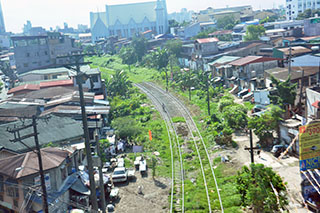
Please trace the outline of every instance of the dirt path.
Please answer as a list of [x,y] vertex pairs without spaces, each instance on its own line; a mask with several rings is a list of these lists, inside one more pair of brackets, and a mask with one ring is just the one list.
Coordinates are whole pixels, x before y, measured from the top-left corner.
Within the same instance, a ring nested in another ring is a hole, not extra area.
[[[129,213],[154,212],[168,212],[169,201],[168,197],[170,193],[170,180],[165,178],[158,177],[154,180],[152,179],[151,172],[152,172],[149,168],[148,172],[148,176],[142,177],[139,172],[136,172],[136,180],[132,181],[127,184],[119,184],[115,186],[121,190],[119,191],[120,201],[115,206],[115,212],[122,213],[126,212]],[[138,194],[138,188],[140,185],[142,188],[142,194]]]

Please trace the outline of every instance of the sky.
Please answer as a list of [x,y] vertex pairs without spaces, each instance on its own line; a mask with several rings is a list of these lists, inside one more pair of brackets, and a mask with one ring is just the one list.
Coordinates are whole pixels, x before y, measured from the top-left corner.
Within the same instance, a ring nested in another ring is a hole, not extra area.
[[[77,24],[81,24],[90,25],[90,12],[104,11],[104,5],[109,4],[121,4],[139,2],[145,2],[151,0],[0,0],[1,1],[5,24],[7,31],[17,33],[22,32],[23,24],[25,24],[27,20],[31,20],[33,27],[41,26],[47,29],[51,27],[55,28],[57,26],[63,27],[64,22],[68,23],[70,27],[77,27]],[[167,0],[167,5],[168,13],[179,11],[183,8],[196,11],[202,10],[208,7],[218,8],[235,6],[250,5],[256,10],[277,7],[285,4],[285,0],[222,0]]]

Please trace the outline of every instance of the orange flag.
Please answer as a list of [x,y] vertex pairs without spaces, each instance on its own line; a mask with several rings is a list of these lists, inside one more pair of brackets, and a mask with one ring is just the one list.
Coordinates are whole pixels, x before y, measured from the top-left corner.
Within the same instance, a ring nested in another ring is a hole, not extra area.
[[152,133],[150,129],[149,131],[149,138],[151,142],[152,140]]

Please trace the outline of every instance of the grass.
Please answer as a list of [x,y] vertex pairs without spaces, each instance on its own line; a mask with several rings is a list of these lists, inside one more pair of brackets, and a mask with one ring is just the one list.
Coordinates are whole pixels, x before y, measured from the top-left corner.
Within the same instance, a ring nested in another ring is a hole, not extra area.
[[133,65],[131,67],[131,72],[129,72],[129,67],[126,65],[122,64],[121,59],[117,56],[111,56],[105,55],[107,56],[100,57],[96,56],[92,57],[87,57],[86,60],[92,62],[91,67],[94,68],[99,68],[102,74],[102,78],[104,79],[108,79],[117,71],[125,70],[127,73],[130,81],[134,83],[139,83],[145,81],[153,81],[155,77],[159,75],[159,72],[156,70],[151,68],[147,68],[138,66],[137,67]]
[[[204,192],[204,188],[202,175],[199,169],[199,162],[193,142],[189,141],[187,147],[193,151],[190,153],[183,153],[184,165],[184,169],[186,174],[185,187],[185,208],[186,212],[208,212],[208,207],[206,195]],[[161,154],[157,157],[156,176],[171,177],[171,156],[168,136],[165,125],[158,112],[152,112],[152,118],[148,122],[144,123],[144,127],[145,131],[141,137],[148,138],[148,129],[152,130],[156,126],[161,127],[161,131],[159,135],[154,135],[153,140],[146,139],[144,143],[144,155],[151,159],[155,150]],[[225,212],[241,212],[240,203],[240,196],[236,193],[235,174],[237,168],[224,164],[220,163],[220,159],[215,159],[214,164],[216,167],[215,171],[223,202]],[[205,98],[201,98],[193,91],[191,97],[192,109],[196,109],[197,115],[194,119],[201,133],[209,151],[215,144],[211,132],[205,129],[205,126],[202,121],[207,116],[207,104]],[[106,56],[102,57],[90,57],[85,60],[93,62],[91,66],[100,68],[103,78],[108,79],[118,70],[128,70],[128,66],[121,63],[121,59],[116,56]],[[144,81],[154,81],[159,78],[159,74],[156,70],[142,67],[137,67],[131,66],[131,72],[127,71],[129,78],[132,82],[137,83]],[[221,210],[217,195],[213,178],[207,182],[209,190],[212,208],[217,211]],[[222,115],[218,110],[218,102],[211,101],[211,113],[215,113],[220,119]],[[190,105],[188,92],[174,91],[181,96],[184,101]],[[185,122],[185,119],[181,117],[175,117],[172,122]],[[134,158],[134,154],[129,154],[129,159],[127,162],[131,164]],[[206,168],[205,172],[207,177],[212,177],[210,169]],[[159,81],[164,86],[166,81]],[[140,120],[139,115],[135,119]],[[201,155],[204,155],[203,150]],[[207,165],[208,162],[203,162]]]
[[172,117],[172,122],[175,123],[185,123],[186,122],[184,117],[174,117],[173,119]]
[[244,102],[245,107],[249,110],[247,111],[251,111],[254,107],[255,105],[250,102]]

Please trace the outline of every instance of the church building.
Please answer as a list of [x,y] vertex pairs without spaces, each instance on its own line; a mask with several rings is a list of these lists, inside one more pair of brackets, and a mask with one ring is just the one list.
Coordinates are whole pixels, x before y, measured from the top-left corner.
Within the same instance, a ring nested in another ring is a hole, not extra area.
[[155,1],[140,3],[123,4],[115,5],[106,5],[106,12],[90,12],[90,19],[91,25],[92,41],[94,42],[102,38],[106,38],[110,36],[117,36],[120,38],[130,38],[138,33],[147,31],[152,30],[154,34],[163,34],[167,33],[169,29],[167,9],[166,0],[159,0]]

